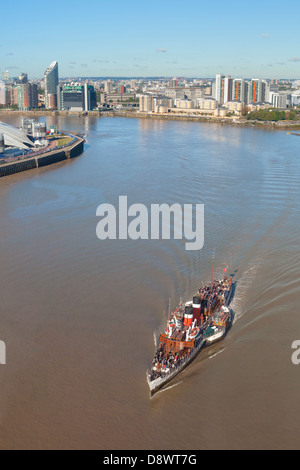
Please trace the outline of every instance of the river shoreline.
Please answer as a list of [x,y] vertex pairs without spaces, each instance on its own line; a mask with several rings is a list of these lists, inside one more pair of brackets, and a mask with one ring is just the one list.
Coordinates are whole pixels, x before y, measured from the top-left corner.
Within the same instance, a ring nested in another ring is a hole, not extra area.
[[133,111],[90,111],[86,112],[70,111],[48,111],[50,110],[32,111],[6,110],[0,110],[0,121],[3,116],[24,116],[29,117],[56,116],[81,117],[119,117],[144,119],[167,120],[184,121],[201,122],[218,124],[223,125],[231,125],[239,127],[256,127],[265,129],[284,130],[300,129],[300,121],[253,121],[232,117],[201,116],[182,114],[183,115],[166,113],[164,114],[152,113],[152,114]]
[[14,162],[3,163],[0,167],[0,178],[11,175],[17,173],[42,167],[57,163],[62,161],[71,159],[78,156],[82,154],[84,150],[84,139],[75,135],[73,136],[76,141],[69,145],[46,152],[32,156],[25,157],[18,160]]
[[138,113],[128,112],[126,113],[116,113],[115,116],[120,117],[135,118],[148,119],[169,120],[184,121],[201,122],[218,124],[223,125],[227,125],[241,127],[256,127],[268,129],[285,130],[300,129],[300,121],[278,121],[274,122],[270,121],[251,121],[234,118],[224,117],[197,116],[181,115],[159,114],[154,114]]

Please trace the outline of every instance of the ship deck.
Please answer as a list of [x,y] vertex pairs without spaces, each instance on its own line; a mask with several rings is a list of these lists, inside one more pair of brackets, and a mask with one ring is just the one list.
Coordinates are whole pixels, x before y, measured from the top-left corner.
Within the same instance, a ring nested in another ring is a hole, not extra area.
[[177,318],[176,323],[173,327],[171,334],[169,334],[168,327],[165,332],[161,333],[159,339],[159,344],[154,356],[152,363],[151,371],[149,374],[149,385],[160,378],[159,382],[165,382],[168,375],[173,376],[175,371],[182,368],[181,364],[186,362],[191,355],[193,356],[196,351],[203,342],[205,331],[213,320],[214,315],[220,310],[223,305],[226,306],[230,300],[232,280],[222,279],[224,280],[216,281],[211,285],[198,290],[198,295],[203,303],[201,311],[205,311],[205,318],[203,323],[196,325],[199,329],[199,332],[195,338],[189,338],[186,341],[188,326],[183,324],[184,316],[184,306],[180,305],[168,318],[168,324],[172,316],[175,324],[174,316]]

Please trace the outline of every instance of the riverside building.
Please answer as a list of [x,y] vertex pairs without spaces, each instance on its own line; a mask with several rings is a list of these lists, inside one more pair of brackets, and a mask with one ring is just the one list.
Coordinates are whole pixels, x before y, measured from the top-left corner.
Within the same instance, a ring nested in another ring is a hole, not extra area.
[[214,110],[218,108],[218,104],[216,100],[213,98],[197,98],[196,103],[196,107],[203,110]]
[[258,79],[252,79],[249,85],[248,90],[248,103],[257,103],[262,102],[269,101],[269,86],[266,80]]
[[243,79],[234,79],[233,82],[233,87],[232,100],[234,101],[238,101],[246,103],[247,102],[248,90],[248,82]]
[[74,82],[63,85],[59,85],[57,88],[57,105],[59,110],[65,110],[78,112],[89,111],[93,110],[97,107],[96,92],[93,86],[86,83],[83,85],[79,83],[72,83]]
[[219,105],[223,106],[226,102],[237,101],[247,104],[251,104],[265,102],[269,102],[270,83],[266,80],[260,79],[253,79],[249,80],[241,79],[234,79],[229,76],[225,77],[224,75],[217,74],[213,85],[214,91],[213,95],[219,104]]
[[167,110],[173,106],[173,100],[165,96],[161,95],[156,95],[144,94],[139,96],[139,111],[148,113],[155,112],[161,112],[162,108],[166,112],[168,111]]
[[45,97],[45,108],[57,108],[57,87],[59,83],[58,68],[58,61],[53,61],[46,70],[44,74]]
[[30,82],[26,83],[18,84],[16,88],[17,88],[18,104],[18,109],[22,111],[27,111],[38,107],[38,88],[36,83],[31,83]]
[[2,106],[7,104],[6,95],[6,87],[4,81],[1,81],[0,79],[0,105],[2,105]]
[[229,74],[226,78],[224,75],[217,74],[216,76],[215,89],[215,98],[218,102],[221,106],[222,105],[228,101],[231,101],[232,99],[233,84],[233,80]]

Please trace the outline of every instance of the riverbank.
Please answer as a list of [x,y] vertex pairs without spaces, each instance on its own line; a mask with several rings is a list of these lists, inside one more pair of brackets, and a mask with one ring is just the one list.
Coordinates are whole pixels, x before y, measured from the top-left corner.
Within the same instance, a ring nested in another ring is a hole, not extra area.
[[114,113],[107,113],[108,117],[112,116],[134,118],[164,120],[175,120],[199,122],[207,122],[224,125],[230,125],[246,127],[253,127],[268,128],[282,130],[300,129],[300,121],[252,121],[235,117],[224,117],[206,116],[202,116],[179,114],[172,114],[166,113],[164,114],[132,112],[116,112]]
[[102,111],[90,111],[86,112],[72,111],[62,111],[42,109],[43,110],[22,111],[18,110],[0,109],[0,121],[2,116],[25,116],[29,118],[47,116],[98,116],[102,115]]
[[62,148],[57,148],[51,151],[41,154],[34,155],[34,156],[18,160],[14,162],[5,163],[0,166],[0,177],[2,177],[21,172],[46,166],[76,157],[83,153],[84,147],[84,139],[80,137],[74,135],[75,142]]
[[58,116],[81,117],[85,116],[104,117],[119,117],[144,119],[167,120],[202,122],[206,122],[223,125],[227,124],[237,126],[248,127],[271,128],[269,129],[283,130],[300,129],[300,121],[268,121],[248,120],[235,116],[228,117],[226,116],[219,117],[213,116],[194,115],[169,113],[145,113],[141,112],[124,110],[98,111],[89,111],[85,112],[73,111],[52,111],[48,110],[34,111],[2,110],[0,110],[0,121],[2,116],[10,115],[17,116],[37,117],[48,116]]

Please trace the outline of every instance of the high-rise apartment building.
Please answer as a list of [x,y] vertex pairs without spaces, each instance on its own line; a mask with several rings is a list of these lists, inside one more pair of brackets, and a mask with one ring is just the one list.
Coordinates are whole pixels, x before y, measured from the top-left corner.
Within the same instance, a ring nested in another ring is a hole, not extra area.
[[16,86],[8,85],[6,85],[6,105],[9,106],[14,105],[18,105],[18,91]]
[[58,62],[54,60],[46,70],[44,74],[45,97],[45,108],[53,108],[57,107],[57,87],[59,83],[58,68]]
[[23,111],[25,111],[33,109],[38,107],[38,88],[36,83],[32,83],[28,82],[30,83],[19,84],[17,85],[18,103],[18,108]]
[[257,79],[253,79],[249,81],[242,79],[233,79],[233,85],[232,100],[242,102],[246,104],[251,104],[265,102],[269,102],[270,85],[267,80]]
[[112,84],[111,80],[106,80],[104,84],[104,91],[107,93],[112,93]]
[[215,91],[215,99],[216,99],[218,103],[222,104],[223,103],[222,98],[222,84],[225,77],[224,75],[218,74],[216,76],[214,91]]
[[224,94],[223,92],[224,99],[223,104],[232,100],[233,82],[233,80],[229,74],[226,78],[225,76],[223,83],[224,83]]
[[289,94],[285,92],[270,92],[269,101],[272,106],[276,108],[286,108],[288,103],[288,101],[291,101],[291,99],[289,100]]
[[247,103],[248,99],[248,82],[243,79],[234,79],[233,81],[233,85],[232,100],[235,101],[239,101],[245,103]]
[[226,77],[223,75],[217,74],[216,76],[215,85],[214,90],[215,88],[215,98],[218,102],[218,103],[222,105],[227,102],[232,100],[232,98],[233,80],[230,75]]
[[270,87],[269,83],[265,80],[259,79],[252,79],[250,83],[249,82],[248,99],[248,104],[269,101],[269,97]]
[[6,87],[4,81],[0,81],[0,106],[6,105]]

